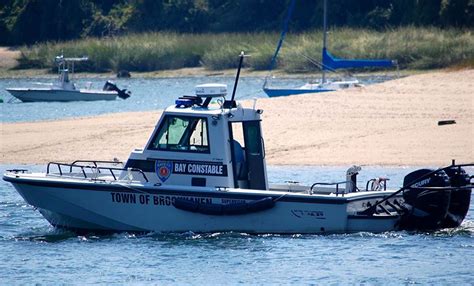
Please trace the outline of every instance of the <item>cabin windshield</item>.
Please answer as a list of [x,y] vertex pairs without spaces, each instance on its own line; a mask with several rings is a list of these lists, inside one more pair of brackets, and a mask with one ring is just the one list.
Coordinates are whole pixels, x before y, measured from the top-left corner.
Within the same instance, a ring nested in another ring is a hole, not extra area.
[[173,151],[198,152],[205,153],[209,153],[209,147],[207,123],[207,119],[198,117],[175,116],[167,115],[162,122],[151,143],[148,149],[154,150]]

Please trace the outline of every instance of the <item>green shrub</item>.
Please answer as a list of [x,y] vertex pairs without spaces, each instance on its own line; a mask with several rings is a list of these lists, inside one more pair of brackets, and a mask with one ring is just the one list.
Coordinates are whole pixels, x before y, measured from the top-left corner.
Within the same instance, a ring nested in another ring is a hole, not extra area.
[[[239,62],[237,56],[243,51],[252,56],[245,60],[245,66],[257,70],[267,70],[279,38],[278,33],[256,33],[184,34],[164,33],[132,34],[118,37],[90,38],[66,42],[49,42],[22,48],[18,68],[55,68],[53,57],[62,54],[67,57],[88,56],[91,61],[77,66],[75,70],[97,72],[125,70],[136,71],[150,71],[202,66],[211,70],[235,68]],[[454,65],[466,65],[471,66],[474,58],[474,37],[470,30],[409,27],[404,27],[382,32],[364,29],[340,28],[328,32],[328,49],[334,56],[344,58],[365,58],[370,59],[387,58],[397,60],[401,68],[425,69],[446,67]],[[315,31],[298,34],[288,34],[277,60],[276,68],[282,69],[288,72],[316,71],[320,69],[322,42],[322,31]]]

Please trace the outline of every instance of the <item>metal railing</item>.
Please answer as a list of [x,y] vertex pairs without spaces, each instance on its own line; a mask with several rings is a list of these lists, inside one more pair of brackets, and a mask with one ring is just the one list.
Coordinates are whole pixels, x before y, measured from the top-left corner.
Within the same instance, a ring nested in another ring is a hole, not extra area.
[[[92,160],[75,160],[75,161],[71,163],[70,172],[72,172],[72,167],[75,166],[82,166],[77,164],[80,163],[92,163],[96,168],[99,167],[99,164],[110,164],[117,165],[119,164],[123,166],[123,162],[119,161],[110,161]],[[100,169],[99,172],[100,174]],[[103,165],[102,167],[104,167]]]
[[[336,196],[340,195],[339,194],[339,185],[341,184],[345,184],[349,182],[353,183],[350,181],[342,181],[340,182],[333,182],[329,183],[325,182],[318,182],[311,185],[310,191],[310,195],[312,195],[314,191],[313,192],[314,187],[318,185],[331,186],[336,186]],[[342,196],[344,196],[345,192],[345,188],[344,187],[344,192],[342,192]]]
[[[98,174],[101,174],[101,171],[104,171],[104,173],[109,172],[114,180],[118,180],[117,176],[114,172],[120,171],[124,171],[137,173],[141,175],[146,182],[150,182],[149,181],[145,174],[141,169],[135,168],[124,168],[112,167],[98,166],[97,163],[115,163],[117,162],[103,161],[89,161],[77,160],[71,164],[55,162],[49,162],[47,165],[47,170],[46,175],[52,174],[51,169],[52,166],[56,166],[60,176],[68,174],[74,174],[72,169],[79,168],[81,172],[78,174],[82,174],[81,178],[95,180],[102,180],[104,179],[98,178]],[[95,165],[79,165],[76,163],[86,163],[95,162]],[[62,167],[65,167],[69,169],[69,172],[65,172]],[[90,173],[86,172],[86,170],[90,170]]]
[[388,178],[384,178],[380,177],[378,178],[374,178],[367,181],[365,190],[368,191],[369,191],[369,184],[371,184],[371,186],[370,190],[373,191],[381,190],[382,187],[384,191],[385,191],[387,187],[387,181],[391,180]]

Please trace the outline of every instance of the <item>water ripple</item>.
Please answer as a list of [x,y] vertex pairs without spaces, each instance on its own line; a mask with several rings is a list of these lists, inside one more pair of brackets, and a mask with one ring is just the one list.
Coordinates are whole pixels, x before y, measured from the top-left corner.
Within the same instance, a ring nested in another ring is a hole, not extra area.
[[[89,233],[80,234],[52,227],[7,184],[0,180],[0,285],[25,284],[176,284],[185,285],[284,284],[370,284],[396,285],[405,284],[471,284],[473,280],[471,259],[474,255],[474,225],[472,204],[467,218],[460,228],[441,230],[434,232],[410,232],[406,231],[377,233],[325,234],[319,235],[297,234],[289,235],[267,234],[252,234],[236,232],[195,233],[130,233],[126,232],[106,234]],[[300,181],[310,181],[314,175],[323,172],[321,168],[315,167],[304,172],[295,167]],[[269,167],[272,179],[276,179],[285,169]],[[344,172],[343,168],[334,168],[331,174]],[[0,166],[1,171],[8,167]],[[373,173],[379,172],[375,167]]]

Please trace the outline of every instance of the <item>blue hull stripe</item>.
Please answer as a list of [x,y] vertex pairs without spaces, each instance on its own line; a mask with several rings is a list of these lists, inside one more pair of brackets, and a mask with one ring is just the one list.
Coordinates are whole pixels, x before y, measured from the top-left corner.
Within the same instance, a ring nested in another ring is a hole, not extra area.
[[316,93],[334,91],[333,89],[275,89],[265,88],[264,91],[269,97],[273,97],[284,96],[300,94],[311,93]]

